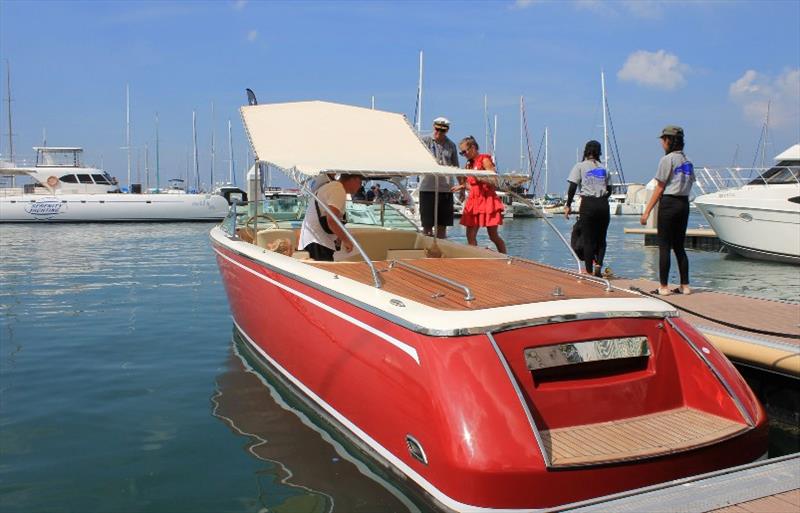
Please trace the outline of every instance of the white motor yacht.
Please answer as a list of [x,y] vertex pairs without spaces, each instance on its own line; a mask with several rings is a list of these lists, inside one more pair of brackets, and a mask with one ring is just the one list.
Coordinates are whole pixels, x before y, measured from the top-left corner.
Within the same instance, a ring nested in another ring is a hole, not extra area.
[[[697,197],[694,203],[706,218],[720,239],[730,250],[743,256],[756,259],[778,261],[800,264],[800,144],[796,144],[775,157],[776,165],[765,171],[761,170],[758,177],[739,187],[724,189]],[[716,176],[715,172],[704,170]]]
[[[20,187],[0,188],[0,222],[97,222],[212,221],[224,218],[228,210],[228,202],[221,196],[213,194],[161,194],[121,193],[116,180],[103,170],[81,164],[83,149],[78,147],[35,147],[37,161],[31,166],[22,166],[6,163],[0,168],[0,176],[28,177],[30,182]],[[139,186],[132,189],[142,190]]]

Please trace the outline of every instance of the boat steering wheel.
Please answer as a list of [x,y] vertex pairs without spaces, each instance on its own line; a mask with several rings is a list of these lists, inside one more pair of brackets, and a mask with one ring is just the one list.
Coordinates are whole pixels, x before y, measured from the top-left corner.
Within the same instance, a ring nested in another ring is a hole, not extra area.
[[255,232],[256,221],[261,218],[265,219],[269,222],[276,228],[280,228],[279,224],[274,218],[269,215],[265,213],[261,213],[248,217],[244,224],[244,228],[252,228]]

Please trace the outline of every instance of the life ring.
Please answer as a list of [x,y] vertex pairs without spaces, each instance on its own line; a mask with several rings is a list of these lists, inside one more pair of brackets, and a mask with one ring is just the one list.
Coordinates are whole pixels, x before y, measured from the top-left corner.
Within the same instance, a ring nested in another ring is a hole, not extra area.
[[49,187],[54,188],[58,185],[59,181],[59,179],[55,176],[49,176],[46,182]]

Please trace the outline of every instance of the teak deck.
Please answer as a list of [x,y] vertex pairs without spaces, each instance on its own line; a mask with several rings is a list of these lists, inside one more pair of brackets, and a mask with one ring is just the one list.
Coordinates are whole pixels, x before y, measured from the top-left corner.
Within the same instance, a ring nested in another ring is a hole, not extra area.
[[643,416],[603,423],[562,428],[542,432],[543,442],[550,455],[552,466],[557,467],[591,465],[653,457],[696,448],[729,438],[747,429],[746,425],[691,408],[684,407]]
[[[467,302],[462,289],[400,266],[389,268],[390,262],[384,261],[373,262],[383,283],[382,290],[441,310],[473,310],[549,301],[571,299],[618,297],[639,297],[631,293],[619,290],[607,292],[603,283],[597,281],[578,278],[565,272],[528,261],[499,259],[424,258],[404,261],[409,264],[469,287],[476,299]],[[373,285],[373,277],[366,262],[345,262],[329,263],[313,262],[312,265],[368,285]]]

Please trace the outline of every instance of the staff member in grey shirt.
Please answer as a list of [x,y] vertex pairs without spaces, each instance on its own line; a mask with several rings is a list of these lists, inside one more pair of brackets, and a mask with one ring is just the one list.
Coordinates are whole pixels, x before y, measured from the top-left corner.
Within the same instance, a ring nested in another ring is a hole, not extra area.
[[568,178],[569,186],[567,204],[564,217],[568,218],[571,212],[571,206],[576,190],[580,187],[581,204],[580,209],[581,234],[584,264],[586,273],[600,276],[606,249],[606,239],[610,218],[608,199],[610,192],[609,174],[599,160],[602,153],[600,142],[591,140],[586,143],[582,161],[575,165],[571,171]]
[[[688,258],[684,246],[689,214],[689,195],[695,180],[693,165],[684,153],[684,131],[680,126],[668,125],[662,131],[660,138],[665,154],[660,160],[655,178],[657,182],[654,193],[647,205],[640,220],[641,224],[645,225],[656,203],[659,203],[658,211],[657,236],[659,251],[659,288],[651,292],[661,295],[668,295],[672,293],[690,294]],[[670,250],[674,251],[678,265],[680,277],[680,287],[670,290],[668,284],[670,265]]]
[[[453,195],[451,191],[452,181],[449,177],[425,175],[419,185],[419,200],[420,218],[424,233],[429,236],[433,236],[433,226],[436,225],[436,238],[446,238],[446,231],[448,226],[452,226],[454,218],[453,211],[454,204]],[[459,167],[456,144],[446,136],[450,126],[450,121],[443,117],[437,117],[433,122],[434,133],[430,136],[424,136],[422,139],[436,159],[439,164],[446,166]],[[438,190],[438,205],[436,198]]]

